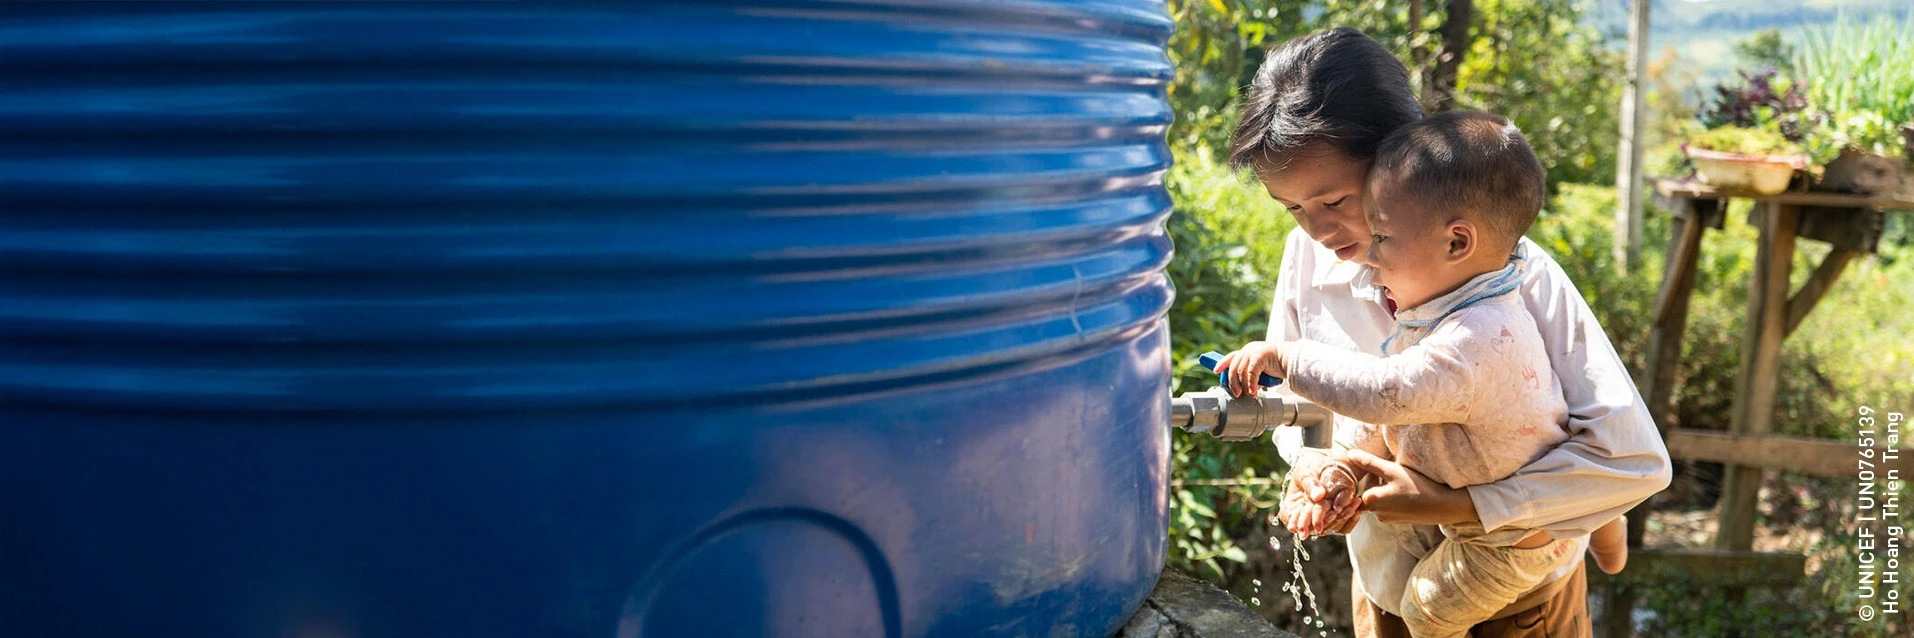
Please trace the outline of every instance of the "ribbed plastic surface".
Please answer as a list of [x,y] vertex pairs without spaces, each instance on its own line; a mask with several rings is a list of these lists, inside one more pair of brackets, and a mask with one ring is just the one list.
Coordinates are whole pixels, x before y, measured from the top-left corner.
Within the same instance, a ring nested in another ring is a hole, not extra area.
[[1169,19],[1151,2],[827,2],[753,5],[227,4],[17,6],[0,23],[0,377],[0,625],[22,635],[280,636],[1097,635],[1114,630],[1152,585],[1164,554],[1168,371],[1164,232]]

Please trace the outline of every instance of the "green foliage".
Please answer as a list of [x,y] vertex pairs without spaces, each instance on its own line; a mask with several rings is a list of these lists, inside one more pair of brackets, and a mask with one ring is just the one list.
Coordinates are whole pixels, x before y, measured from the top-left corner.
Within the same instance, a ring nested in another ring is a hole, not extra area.
[[1294,220],[1245,174],[1234,172],[1206,154],[1182,154],[1168,177],[1168,186],[1176,206],[1169,227],[1178,255],[1168,269],[1178,293],[1171,315],[1173,328],[1173,344],[1178,354],[1176,387],[1179,391],[1200,389],[1214,384],[1214,375],[1201,372],[1196,360],[1203,348],[1227,351],[1263,336],[1267,326],[1269,304],[1287,233],[1296,226]]
[[[1174,392],[1198,390],[1215,385],[1215,375],[1198,365],[1196,358],[1207,350],[1229,351],[1265,335],[1273,281],[1281,260],[1284,241],[1295,222],[1244,175],[1232,172],[1207,153],[1184,153],[1167,178],[1176,209],[1167,224],[1178,253],[1168,270],[1178,294],[1169,316],[1175,365]],[[1277,495],[1269,485],[1212,486],[1200,483],[1222,479],[1273,479],[1281,464],[1271,445],[1222,442],[1210,437],[1177,433],[1173,440],[1173,478],[1181,483],[1173,490],[1170,564],[1223,582],[1248,558],[1238,543],[1242,531],[1275,506]]]
[[[1504,114],[1528,135],[1552,182],[1599,182],[1612,179],[1619,126],[1618,114],[1623,67],[1621,55],[1600,32],[1586,23],[1587,0],[1477,0],[1473,15],[1473,44],[1457,74],[1457,107]],[[1412,29],[1406,3],[1389,0],[1170,0],[1169,7],[1180,28],[1170,42],[1170,54],[1179,74],[1169,93],[1178,117],[1169,137],[1173,146],[1213,154],[1223,150],[1236,117],[1238,91],[1249,83],[1265,48],[1299,35],[1339,25],[1358,28],[1396,53],[1420,91],[1435,60],[1445,3],[1427,1],[1421,23]]]
[[1619,139],[1619,111],[1626,63],[1621,52],[1583,18],[1588,7],[1578,0],[1476,0],[1473,43],[1458,73],[1457,102],[1463,108],[1493,112],[1507,117],[1525,133],[1548,172],[1549,183],[1613,183]]
[[[1612,181],[1619,133],[1619,108],[1624,67],[1621,52],[1584,19],[1590,6],[1583,0],[1478,0],[1474,4],[1470,45],[1457,72],[1456,108],[1487,111],[1506,116],[1525,133],[1548,172],[1549,183]],[[1438,29],[1446,17],[1446,2],[1424,1],[1425,14],[1420,25],[1409,25],[1408,3],[1386,0],[1325,1],[1311,29],[1345,25],[1358,28],[1398,54],[1427,104],[1429,74],[1440,50]]]
[[1713,106],[1700,115],[1704,127],[1737,126],[1777,132],[1797,144],[1815,165],[1825,165],[1849,148],[1890,157],[1903,155],[1914,128],[1914,17],[1900,18],[1879,15],[1862,23],[1843,18],[1830,26],[1809,31],[1798,51],[1781,40],[1777,30],[1764,31],[1736,45],[1738,57],[1757,71],[1741,70],[1742,83],[1718,85]]
[[1671,46],[1647,65],[1648,86],[1645,102],[1646,111],[1656,116],[1647,121],[1645,129],[1640,132],[1647,146],[1644,161],[1646,176],[1680,176],[1692,173],[1692,167],[1681,147],[1688,137],[1705,129],[1697,120],[1699,109],[1688,101],[1692,91],[1699,81],[1696,75],[1684,67]]
[[1900,128],[1914,123],[1914,15],[1900,20],[1882,16],[1864,23],[1842,20],[1828,28],[1809,32],[1795,61],[1799,77],[1806,79],[1810,107],[1825,114],[1825,123],[1817,130],[1822,146],[1834,148],[1853,147],[1875,154],[1893,157],[1902,155],[1905,145]]
[[[1800,83],[1781,76],[1775,69],[1770,68],[1754,73],[1740,72],[1741,83],[1721,83],[1715,87],[1716,98],[1706,111],[1700,113],[1699,118],[1704,128],[1736,127],[1760,131],[1754,134],[1744,131],[1717,134],[1724,147],[1711,150],[1733,149],[1737,146],[1776,147],[1765,140],[1782,139],[1790,143],[1800,143],[1808,140],[1823,118],[1819,113],[1808,109],[1808,98]],[[1832,159],[1831,153],[1824,158],[1816,154],[1817,162]],[[1754,154],[1756,151],[1728,151]],[[1793,144],[1781,148],[1795,148]]]
[[1169,0],[1167,9],[1179,25],[1167,48],[1178,72],[1168,91],[1176,117],[1168,136],[1173,147],[1180,149],[1199,149],[1207,154],[1223,152],[1237,115],[1236,95],[1253,74],[1255,64],[1248,59],[1265,45],[1279,42],[1306,32],[1301,8],[1309,3],[1298,0]]
[[1769,68],[1786,71],[1791,68],[1795,48],[1783,39],[1779,28],[1771,27],[1757,32],[1734,44],[1733,49],[1737,60],[1745,67],[1758,69]]
[[1800,152],[1801,148],[1774,130],[1729,126],[1708,130],[1695,135],[1689,139],[1688,145],[1694,148],[1749,155],[1786,155]]

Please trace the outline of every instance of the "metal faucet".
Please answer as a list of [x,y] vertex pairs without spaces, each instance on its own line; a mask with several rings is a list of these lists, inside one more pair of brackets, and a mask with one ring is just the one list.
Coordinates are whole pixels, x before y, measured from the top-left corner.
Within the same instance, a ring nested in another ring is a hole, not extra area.
[[1328,449],[1333,441],[1333,420],[1329,411],[1312,403],[1275,397],[1231,397],[1225,387],[1214,387],[1204,391],[1187,393],[1171,399],[1170,426],[1198,433],[1207,433],[1225,440],[1238,441],[1253,440],[1279,426],[1304,427],[1303,443],[1306,447]]
[[[1190,392],[1171,399],[1170,426],[1233,441],[1253,440],[1280,426],[1303,427],[1303,443],[1306,447],[1328,449],[1333,441],[1333,418],[1327,409],[1299,399],[1254,396],[1232,397],[1227,389],[1227,373],[1223,374],[1222,385],[1198,392]],[[1221,354],[1212,352],[1199,358],[1205,366],[1213,369]],[[1263,374],[1258,384],[1264,387],[1277,385],[1281,380]]]

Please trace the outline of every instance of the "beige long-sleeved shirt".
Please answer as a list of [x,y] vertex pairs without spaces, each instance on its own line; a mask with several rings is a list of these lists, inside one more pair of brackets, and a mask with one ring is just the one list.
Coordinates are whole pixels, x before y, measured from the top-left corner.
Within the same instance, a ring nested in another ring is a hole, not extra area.
[[[1559,379],[1566,404],[1568,439],[1504,480],[1466,487],[1484,530],[1491,532],[1507,528],[1546,530],[1558,538],[1582,537],[1667,486],[1671,470],[1666,449],[1618,355],[1586,304],[1557,263],[1526,238],[1517,249],[1524,250],[1529,262],[1518,294],[1536,322],[1550,366]],[[1304,339],[1360,352],[1377,352],[1395,323],[1361,264],[1343,262],[1299,230],[1290,235],[1277,283],[1268,338],[1272,342]],[[1348,538],[1358,584],[1380,608],[1395,614],[1411,568],[1444,537],[1438,527],[1383,523],[1365,514]],[[1281,454],[1293,463],[1302,449],[1300,433],[1284,428],[1276,436]],[[1576,561],[1550,579],[1559,578],[1582,566]]]

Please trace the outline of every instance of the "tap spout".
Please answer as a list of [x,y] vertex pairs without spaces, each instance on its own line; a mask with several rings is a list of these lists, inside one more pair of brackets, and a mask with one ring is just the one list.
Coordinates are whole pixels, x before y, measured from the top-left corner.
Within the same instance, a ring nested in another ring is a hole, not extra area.
[[1203,391],[1187,393],[1171,399],[1170,426],[1233,441],[1253,440],[1278,427],[1303,427],[1305,447],[1328,449],[1333,441],[1333,420],[1329,411],[1312,403],[1295,398],[1269,397],[1231,397],[1225,388],[1215,387]]

